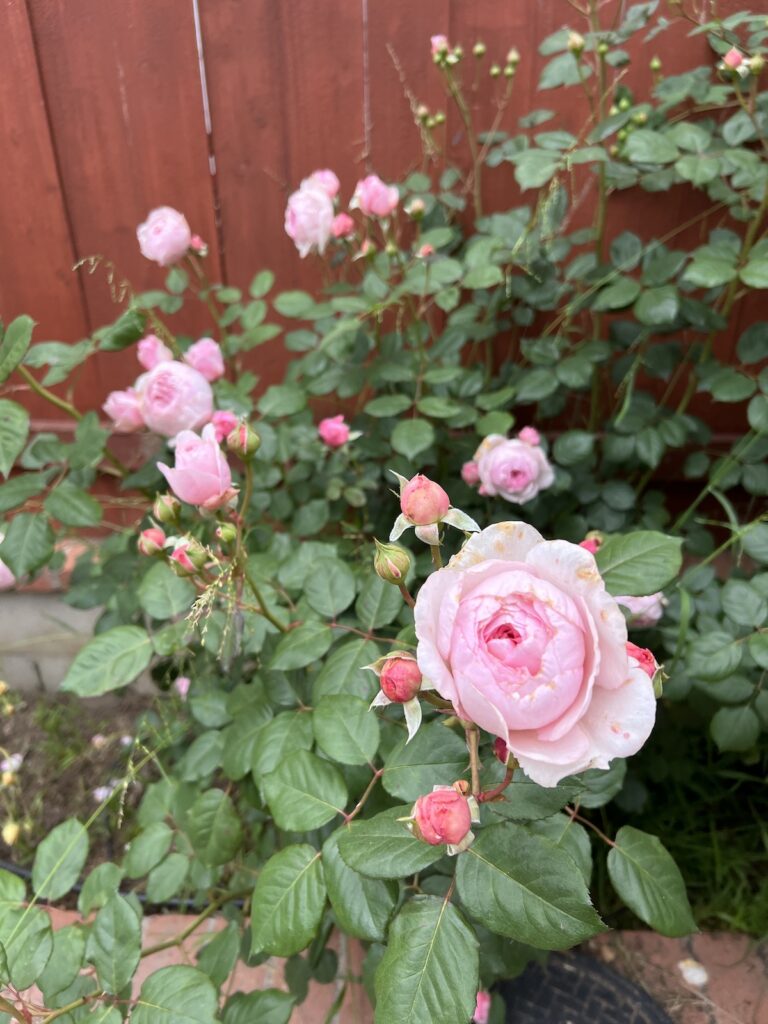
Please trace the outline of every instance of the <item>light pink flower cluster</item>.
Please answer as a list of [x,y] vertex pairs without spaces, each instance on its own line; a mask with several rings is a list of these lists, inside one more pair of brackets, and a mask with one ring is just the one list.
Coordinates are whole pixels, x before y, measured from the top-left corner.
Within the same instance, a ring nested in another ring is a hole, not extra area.
[[461,472],[463,480],[472,486],[479,485],[479,494],[489,496],[499,496],[510,502],[521,505],[533,500],[539,492],[550,487],[554,480],[554,472],[540,444],[540,435],[533,427],[524,427],[515,439],[509,439],[499,434],[488,435],[481,443],[472,460],[463,465]]
[[137,227],[137,235],[142,255],[164,267],[172,265],[182,259],[192,245],[193,237],[187,220],[180,212],[168,206],[152,209],[145,221]]
[[230,468],[217,440],[215,427],[209,423],[199,436],[191,430],[183,430],[176,438],[174,469],[158,462],[158,467],[176,496],[182,501],[206,509],[217,509],[229,503],[236,493],[233,487]]
[[137,344],[137,357],[145,371],[129,389],[110,392],[102,408],[112,420],[118,432],[129,433],[145,427],[166,437],[173,437],[181,431],[197,429],[210,421],[213,415],[213,396],[210,383],[222,376],[225,370],[223,358],[219,345],[212,338],[202,338],[190,347],[183,357],[183,362],[175,360],[171,351],[155,334],[149,334]]
[[457,714],[503,740],[532,781],[550,788],[564,777],[589,768],[607,768],[612,759],[633,754],[644,744],[654,724],[656,703],[646,663],[627,651],[627,625],[616,600],[607,593],[592,554],[574,543],[544,540],[534,528],[518,521],[496,524],[471,537],[459,554],[427,580],[416,598],[415,619],[418,667],[440,695],[452,702]]

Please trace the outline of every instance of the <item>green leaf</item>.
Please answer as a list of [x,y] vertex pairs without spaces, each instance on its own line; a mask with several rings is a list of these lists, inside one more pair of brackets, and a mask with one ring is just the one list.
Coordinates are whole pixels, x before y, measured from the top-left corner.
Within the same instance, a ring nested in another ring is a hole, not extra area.
[[[753,397],[749,403],[747,410],[747,416],[749,424],[756,433],[763,434],[768,433],[768,396],[762,394],[758,394]],[[5,545],[0,548],[0,556],[5,557],[4,549]]]
[[251,955],[264,952],[271,955],[287,957],[297,953],[308,945],[316,933],[326,900],[326,889],[319,851],[306,844],[294,844],[271,857],[259,873],[251,904]]
[[131,841],[123,864],[126,875],[130,878],[138,878],[145,875],[162,860],[169,851],[173,838],[173,830],[164,822],[155,822],[148,825]]
[[189,611],[196,596],[196,589],[190,581],[178,576],[163,562],[157,562],[143,577],[137,591],[138,599],[142,609],[153,618],[161,620],[168,619]]
[[29,431],[29,416],[25,409],[16,403],[5,399],[0,399],[0,472],[7,478],[16,460],[26,444]]
[[739,272],[739,276],[742,282],[750,287],[758,289],[768,288],[768,257],[756,257],[749,260],[746,265]]
[[252,747],[251,767],[255,781],[260,784],[262,777],[274,771],[284,760],[298,750],[310,750],[313,743],[312,716],[306,713],[297,711],[287,711],[276,716],[259,732],[258,741]]
[[183,854],[175,852],[169,854],[164,860],[150,871],[147,880],[146,893],[149,903],[161,904],[175,896],[183,888],[190,866],[188,857]]
[[639,282],[629,277],[620,277],[613,280],[604,288],[599,291],[592,303],[592,309],[596,311],[619,309],[627,307],[636,300],[641,291],[641,286]]
[[[363,666],[370,664],[378,658],[380,653],[378,647],[372,641],[356,638],[339,645],[329,656],[313,681],[312,690],[312,700],[315,705],[326,695],[350,693],[370,702],[378,687],[376,677],[370,672],[363,670]],[[390,591],[394,589],[392,585],[384,584]],[[383,596],[383,589],[378,593]]]
[[515,771],[513,783],[504,792],[504,799],[486,804],[488,814],[514,820],[535,820],[550,817],[564,807],[566,803],[576,799],[584,788],[578,780],[567,779],[554,787],[542,787],[526,777],[521,769]]
[[48,478],[48,473],[27,473],[12,478],[6,483],[0,485],[0,514],[24,504],[29,498],[38,494],[45,488]]
[[419,400],[417,407],[419,411],[426,416],[439,419],[448,418],[455,416],[463,412],[463,407],[446,398],[438,396],[428,396]]
[[730,367],[725,367],[717,371],[709,381],[709,386],[712,396],[716,401],[729,402],[741,402],[752,396],[755,390],[755,383],[752,379]]
[[[464,276],[462,283],[465,288],[470,289],[478,289],[489,288],[501,283],[503,280],[503,274],[501,270],[498,266],[491,264],[471,268]],[[429,415],[434,415],[434,413],[425,413]],[[420,411],[424,411],[420,407]]]
[[683,878],[675,862],[658,838],[630,826],[624,826],[617,832],[615,844],[608,853],[607,864],[610,880],[618,895],[642,920],[657,932],[668,937],[681,937],[697,930],[686,893]]
[[265,989],[260,991],[247,993],[237,992],[226,1002],[222,1019],[223,1024],[282,1024],[288,1024],[296,1000],[290,993],[275,989]]
[[269,386],[258,402],[257,407],[261,415],[269,417],[282,417],[294,415],[304,409],[306,402],[306,392],[300,387],[296,385],[287,384]]
[[556,439],[553,449],[553,454],[556,462],[562,465],[567,466],[580,462],[590,457],[594,449],[595,434],[580,430],[572,430],[564,433]]
[[677,160],[675,164],[675,169],[680,176],[696,186],[704,186],[719,176],[721,172],[721,161],[715,156],[711,155],[705,156],[688,154]]
[[596,554],[597,566],[604,580],[607,590],[614,595],[641,596],[652,594],[662,589],[676,577],[682,564],[682,540],[654,531],[638,531],[630,534],[609,536]]
[[193,848],[202,862],[208,866],[216,866],[224,864],[231,860],[239,848],[242,840],[242,830],[239,817],[229,795],[218,789],[211,789],[201,794],[195,801],[188,813],[186,832]]
[[340,830],[331,835],[325,842],[322,852],[323,869],[329,897],[337,924],[343,932],[365,941],[376,942],[384,941],[388,922],[395,905],[398,891],[397,886],[380,880],[367,878],[350,868],[342,858],[338,849],[338,841],[344,831]]
[[49,960],[53,947],[53,940],[49,914],[37,907],[9,909],[0,919],[0,943],[5,950],[11,983],[17,990],[22,991],[32,986],[41,975]]
[[142,984],[138,1000],[131,1014],[131,1024],[216,1024],[218,1001],[217,992],[210,980],[200,970],[184,965],[163,968],[153,973]]
[[692,642],[688,657],[689,673],[695,678],[714,681],[728,677],[739,667],[743,654],[743,648],[730,633],[716,630],[698,637]]
[[548,183],[560,168],[562,162],[560,153],[541,149],[526,149],[515,156],[515,179],[522,190],[533,188],[539,188]]
[[268,293],[274,284],[275,276],[271,270],[265,269],[256,274],[251,283],[249,290],[251,297],[255,299],[261,298]]
[[[127,309],[112,325],[99,331],[99,348],[105,351],[119,351],[136,342],[145,335],[147,327],[147,317],[145,313],[136,309]],[[168,313],[180,308],[182,300],[179,298],[173,309],[166,307]],[[163,292],[159,294],[167,299]]]
[[462,902],[481,923],[492,931],[540,949],[563,949],[582,941],[605,929],[591,904],[588,891],[580,870],[567,852],[521,826],[510,822],[485,828],[472,845],[458,860],[456,878]]
[[306,831],[321,827],[337,815],[342,813],[348,798],[346,786],[341,775],[333,765],[306,751],[300,749],[289,759],[282,762],[275,771],[263,777],[264,791],[274,820],[278,827],[288,831]]
[[37,983],[44,996],[46,1005],[52,1005],[55,996],[72,985],[82,969],[85,952],[85,933],[80,924],[63,927],[53,933],[53,947],[51,955]]
[[235,714],[235,721],[222,732],[223,746],[223,769],[228,778],[238,780],[244,777],[250,769],[253,757],[253,751],[260,742],[263,729],[272,716],[272,708],[267,700],[252,701]]
[[283,292],[276,296],[273,303],[276,310],[283,316],[290,318],[304,318],[313,308],[315,303],[311,295],[305,292],[296,290],[294,291]]
[[748,365],[762,362],[768,352],[768,322],[761,321],[752,324],[740,335],[737,346],[737,356],[742,363]]
[[759,718],[753,709],[748,704],[735,707],[723,707],[718,710],[713,717],[710,724],[710,732],[719,750],[744,752],[750,750],[757,742],[761,729]]
[[363,629],[372,630],[390,624],[397,616],[403,606],[402,596],[396,587],[371,573],[364,584],[355,605],[355,613]]
[[540,367],[527,372],[521,379],[517,392],[517,403],[526,404],[542,400],[558,389],[558,379],[554,371],[550,368]]
[[131,980],[139,963],[141,948],[141,924],[136,912],[126,899],[119,895],[114,895],[97,914],[89,935],[87,945],[87,958],[95,966],[100,984],[105,991],[118,995]]
[[53,553],[54,535],[46,518],[40,514],[20,513],[13,518],[8,528],[3,541],[0,545],[0,557],[18,578],[33,572],[49,561]]
[[391,808],[369,819],[355,821],[339,830],[338,837],[339,854],[348,866],[359,873],[371,878],[398,879],[420,872],[444,855],[446,849],[442,846],[432,846],[418,839],[411,833],[402,819],[410,817],[411,805]]
[[386,759],[382,779],[383,786],[391,795],[403,800],[415,800],[424,793],[431,792],[434,785],[450,785],[467,771],[467,751],[466,742],[438,721],[421,727],[410,743],[405,736],[394,748]]
[[376,715],[368,709],[366,702],[356,697],[341,694],[324,696],[315,708],[312,718],[314,732],[319,748],[333,760],[342,764],[359,765],[366,764],[373,760],[379,745],[379,724]]
[[412,399],[408,396],[404,395],[384,395],[376,398],[366,404],[363,411],[368,415],[380,418],[397,416],[401,414],[411,407],[412,403]]
[[334,558],[320,558],[314,565],[304,584],[304,596],[312,608],[320,614],[329,618],[334,618],[351,604],[355,597],[356,589],[355,578],[350,568],[341,560]]
[[3,334],[0,332],[0,384],[4,383],[23,360],[29,347],[35,322],[28,316],[22,315],[13,320]]
[[309,621],[284,634],[279,641],[270,664],[270,669],[287,671],[299,669],[320,661],[333,642],[333,634],[328,626],[321,622]]
[[686,268],[682,279],[698,287],[709,288],[717,287],[732,281],[737,275],[734,256],[708,254],[699,256],[695,254],[692,263]]
[[634,313],[638,320],[646,326],[659,326],[671,323],[675,320],[679,310],[679,295],[677,289],[670,285],[666,285],[644,290],[634,305]]
[[538,85],[539,90],[555,88],[562,86],[575,85],[581,81],[580,73],[585,78],[591,74],[591,67],[586,63],[582,63],[580,69],[576,56],[568,51],[558,55],[546,64],[542,71]]
[[118,626],[95,637],[79,652],[70,667],[61,685],[61,690],[75,692],[80,696],[97,696],[126,685],[138,677],[148,665],[152,654],[151,640],[145,630],[135,626]]
[[429,448],[435,439],[434,428],[429,421],[417,418],[400,421],[393,430],[390,440],[393,449],[412,461],[419,454]]
[[122,868],[112,862],[104,862],[93,869],[86,878],[78,898],[78,910],[81,915],[86,916],[94,910],[99,909],[117,892],[124,873]]
[[667,164],[676,161],[680,155],[676,145],[665,135],[650,129],[637,129],[629,135],[625,145],[625,151],[629,160],[635,163]]
[[38,898],[54,901],[66,894],[77,881],[87,858],[89,845],[87,832],[83,825],[75,818],[70,818],[53,829],[37,847],[33,864],[32,879],[33,888]]
[[230,975],[237,961],[240,947],[240,929],[234,921],[229,921],[225,927],[209,942],[203,947],[198,955],[197,961],[200,969],[211,979],[216,987],[220,988]]
[[99,501],[83,490],[66,481],[56,486],[45,499],[44,506],[49,516],[65,525],[79,527],[95,526],[101,522],[102,516],[102,508]]
[[467,1024],[474,1011],[478,985],[478,942],[473,932],[453,905],[446,900],[430,896],[418,896],[405,903],[390,928],[388,945],[375,975],[376,1005],[376,1024]]
[[724,613],[737,624],[755,629],[762,626],[768,614],[768,602],[753,585],[745,580],[727,580],[723,589],[721,597]]

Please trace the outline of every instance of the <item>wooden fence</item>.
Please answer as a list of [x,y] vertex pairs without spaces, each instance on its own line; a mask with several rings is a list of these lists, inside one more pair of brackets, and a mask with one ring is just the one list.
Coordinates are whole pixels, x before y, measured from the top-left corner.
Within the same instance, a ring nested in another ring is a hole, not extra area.
[[[316,268],[300,259],[282,227],[286,195],[314,168],[328,166],[338,171],[345,198],[359,176],[370,168],[386,178],[401,177],[421,162],[421,148],[408,96],[437,109],[446,107],[429,54],[429,35],[441,31],[468,49],[480,38],[489,48],[473,99],[477,110],[492,111],[487,66],[515,45],[522,55],[507,126],[535,105],[558,110],[558,127],[578,130],[586,113],[573,93],[538,93],[538,42],[562,25],[575,25],[578,17],[564,0],[0,0],[0,247],[0,315],[5,320],[27,311],[39,322],[35,339],[75,341],[115,316],[104,275],[72,271],[78,258],[107,254],[138,290],[159,285],[161,272],[139,256],[134,229],[152,207],[166,203],[184,211],[191,225],[209,244],[212,276],[242,286],[263,265],[275,269],[280,288],[317,285]],[[703,35],[690,39],[682,26],[645,47],[625,78],[640,93],[649,86],[648,58],[657,51],[669,73],[713,58]],[[697,209],[695,195],[679,189],[674,198],[621,200],[620,219],[648,238]],[[86,405],[97,408],[109,388],[125,385],[135,369],[132,360],[112,355],[93,360],[79,389]],[[510,167],[488,173],[492,203],[510,205],[515,196]],[[465,147],[459,122],[449,113],[443,140],[447,159]],[[259,350],[266,378],[275,376],[282,358],[278,345]],[[609,12],[620,0],[605,0]]]

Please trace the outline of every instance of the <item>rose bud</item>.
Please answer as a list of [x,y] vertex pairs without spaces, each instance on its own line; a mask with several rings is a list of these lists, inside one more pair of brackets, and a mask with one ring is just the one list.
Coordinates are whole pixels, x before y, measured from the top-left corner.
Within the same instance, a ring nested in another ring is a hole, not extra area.
[[237,536],[237,528],[231,523],[221,523],[217,526],[216,533],[217,538],[224,544],[229,544],[234,542]]
[[113,422],[115,431],[119,433],[131,433],[141,429],[145,426],[138,394],[132,387],[125,390],[113,391],[107,397],[102,407],[103,411],[108,415]]
[[399,192],[396,186],[389,186],[376,175],[372,174],[358,182],[350,206],[353,209],[358,207],[365,216],[387,217],[394,211],[399,202]]
[[153,515],[160,523],[169,524],[175,523],[178,519],[181,508],[181,503],[173,495],[167,494],[157,495],[153,508]]
[[590,531],[584,539],[578,545],[594,555],[595,555],[602,545],[603,541],[603,535],[597,531]]
[[472,1020],[472,1024],[488,1024],[492,1001],[491,995],[488,991],[480,990],[477,994],[475,1009]]
[[172,566],[179,575],[193,575],[204,566],[208,558],[205,548],[196,540],[189,538],[181,541],[174,549],[170,557]]
[[137,545],[140,554],[147,556],[160,555],[164,553],[164,545],[166,537],[163,531],[157,527],[153,527],[143,530],[140,534]]
[[479,41],[473,45],[472,53],[475,57],[480,58],[484,56],[486,52],[486,46],[483,42]]
[[394,656],[390,656],[382,667],[380,678],[381,690],[391,702],[404,704],[416,697],[421,687],[422,675],[417,663],[411,655],[399,656],[396,651]]
[[411,813],[412,830],[417,837],[430,845],[447,845],[449,854],[461,852],[470,845],[474,837],[471,831],[471,824],[476,815],[476,802],[458,792],[455,788],[438,786],[434,788],[432,793],[421,796],[415,803]]
[[184,362],[200,373],[208,382],[212,382],[223,376],[225,372],[225,366],[222,352],[220,347],[214,339],[207,337],[200,339],[191,346],[184,355]]
[[435,248],[429,243],[425,243],[419,247],[416,253],[417,258],[425,259],[435,255]]
[[471,460],[463,463],[461,470],[461,476],[464,482],[471,486],[476,485],[479,481],[479,473],[477,461]]
[[198,256],[205,257],[208,253],[208,244],[198,235],[196,234],[191,236],[190,247]]
[[173,360],[173,354],[169,348],[154,334],[149,334],[139,341],[137,347],[137,358],[142,367],[146,370],[151,370],[157,365],[162,362],[168,362]]
[[743,55],[737,48],[733,47],[723,56],[723,62],[725,66],[733,70],[739,69],[744,59]]
[[226,441],[228,450],[234,454],[238,455],[242,460],[249,460],[253,456],[260,446],[261,442],[260,437],[248,424],[244,423],[237,426],[228,436]]
[[343,413],[332,417],[328,417],[320,421],[318,425],[318,434],[323,443],[332,448],[337,448],[343,446],[350,438],[350,427],[346,424]]
[[173,684],[173,687],[182,700],[186,700],[191,684],[191,680],[187,677],[181,676],[176,678]]
[[411,217],[418,220],[424,216],[425,210],[425,204],[423,200],[417,197],[412,199],[406,208],[406,213]]
[[238,425],[238,418],[233,412],[226,410],[219,410],[213,413],[210,421],[214,428],[217,442],[222,443],[226,438]]
[[446,35],[442,34],[437,34],[430,37],[431,53],[433,57],[446,53],[449,49],[449,43]]
[[20,832],[20,827],[15,821],[8,821],[3,825],[2,832],[2,838],[6,845],[13,846],[18,840]]
[[355,224],[353,219],[345,212],[340,212],[334,219],[332,223],[331,232],[334,238],[338,239],[345,238],[353,234],[355,229]]
[[536,446],[540,444],[541,440],[540,434],[534,427],[526,426],[521,429],[518,434],[518,439],[532,446]]
[[412,564],[412,557],[409,551],[398,544],[392,543],[383,544],[374,538],[376,549],[374,560],[374,570],[383,581],[398,585],[402,585]]
[[418,474],[406,483],[401,492],[400,499],[401,510],[414,525],[427,525],[439,522],[447,513],[450,507],[450,498],[442,487],[422,474]]
[[580,56],[584,49],[585,45],[585,41],[583,37],[580,33],[573,31],[568,33],[567,45],[567,49],[576,56]]
[[501,737],[497,737],[494,741],[493,746],[493,752],[495,756],[503,765],[507,765],[509,759],[510,751],[505,741]]
[[635,660],[641,669],[653,680],[660,667],[653,653],[648,649],[642,648],[630,641],[626,644],[627,655]]
[[178,262],[187,252],[190,247],[192,239],[190,228],[183,214],[168,206],[152,210],[145,221],[137,229],[137,236],[142,255],[164,267]]
[[506,58],[506,63],[514,67],[519,63],[521,58],[518,49],[513,47],[508,52]]

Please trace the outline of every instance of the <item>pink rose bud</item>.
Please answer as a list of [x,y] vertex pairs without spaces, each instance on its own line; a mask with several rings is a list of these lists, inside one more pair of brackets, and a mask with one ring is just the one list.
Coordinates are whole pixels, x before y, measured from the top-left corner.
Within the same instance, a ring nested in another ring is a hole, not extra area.
[[652,679],[658,670],[659,666],[652,652],[648,649],[640,647],[632,642],[628,641],[626,645],[627,654],[630,658],[634,658],[645,673]]
[[146,370],[150,370],[160,363],[173,360],[173,354],[169,348],[154,334],[149,334],[138,342],[137,349],[137,357],[139,362]]
[[215,411],[211,419],[211,423],[215,431],[217,441],[220,443],[238,426],[238,417],[232,412],[225,410]]
[[488,1024],[491,1006],[492,1002],[492,998],[489,992],[481,989],[477,994],[476,1005],[473,1017],[473,1024]]
[[227,446],[228,450],[245,460],[249,460],[253,456],[260,446],[261,442],[260,436],[246,423],[241,423],[227,436]]
[[176,571],[178,575],[193,575],[197,573],[197,568],[189,555],[186,542],[182,542],[173,551],[170,556],[172,566]]
[[129,433],[137,431],[145,426],[138,394],[133,388],[121,391],[113,391],[107,397],[102,407],[104,412],[112,419],[116,431],[122,433]]
[[387,217],[395,210],[399,201],[399,193],[396,186],[387,186],[377,175],[372,174],[358,182],[350,205],[354,208],[359,208],[365,216]]
[[180,676],[175,679],[173,686],[175,690],[182,700],[186,700],[191,685],[191,681],[188,677]]
[[225,367],[222,352],[217,342],[211,338],[206,337],[200,339],[191,346],[184,355],[184,362],[199,372],[210,382],[214,381],[224,375]]
[[358,251],[353,257],[353,261],[355,260],[362,259],[375,254],[376,250],[376,246],[368,239],[364,239]]
[[398,544],[392,542],[383,544],[374,538],[376,550],[374,558],[374,568],[377,574],[382,580],[398,585],[403,583],[410,569],[412,562],[412,557],[409,551]]
[[339,192],[340,184],[338,177],[331,169],[321,169],[313,172],[302,184],[310,183],[318,186],[324,190],[326,194],[330,199],[334,199]]
[[192,248],[194,252],[201,256],[206,256],[208,252],[208,244],[198,235],[196,234],[192,236],[190,243],[190,248]]
[[192,238],[190,228],[183,214],[168,206],[152,210],[145,221],[137,228],[137,235],[142,255],[164,267],[178,262],[186,253],[190,246]]
[[599,539],[596,537],[589,537],[579,542],[579,546],[593,554],[596,554],[601,545]]
[[501,737],[497,737],[494,741],[493,746],[493,752],[497,759],[504,765],[508,763],[510,752],[505,741]]
[[401,510],[410,521],[416,525],[427,525],[439,522],[447,513],[450,507],[450,498],[443,488],[422,474],[417,474],[403,487],[400,497]]
[[415,255],[419,258],[427,258],[433,256],[435,252],[434,246],[428,243],[424,243],[426,244],[421,245],[417,251]]
[[227,504],[236,493],[231,486],[231,472],[228,463],[217,442],[213,425],[208,423],[200,437],[191,431],[182,431],[176,439],[175,464],[173,469],[162,463],[157,464],[172,490],[181,501],[207,509],[215,509]]
[[733,47],[723,56],[723,63],[729,68],[735,70],[740,67],[744,59],[743,55],[737,48]]
[[157,527],[153,527],[143,530],[140,534],[137,544],[138,549],[141,554],[147,556],[162,554],[164,550],[164,546],[166,538],[164,532]]
[[471,460],[464,463],[461,469],[461,476],[464,482],[471,486],[476,485],[479,481],[479,473],[477,461]]
[[431,53],[433,57],[444,53],[449,50],[449,43],[447,37],[443,34],[437,34],[430,37]]
[[334,219],[332,225],[332,233],[334,237],[338,239],[347,237],[353,234],[355,226],[353,219],[347,213],[341,212]]
[[420,690],[422,681],[422,674],[415,659],[408,657],[389,657],[384,662],[381,669],[380,678],[381,689],[387,698],[394,703],[406,703],[414,698]]
[[157,495],[153,508],[153,515],[155,519],[164,524],[172,524],[178,519],[181,508],[180,502],[176,498],[169,494]]
[[333,202],[323,186],[306,178],[298,190],[291,194],[286,207],[284,228],[287,234],[294,242],[302,258],[306,257],[313,249],[322,255],[330,237],[334,218]]
[[431,845],[439,845],[444,844],[459,845],[471,829],[471,811],[466,797],[451,788],[437,790],[422,796],[416,801],[412,813],[414,821],[414,833],[425,842]]
[[521,428],[518,434],[518,438],[525,443],[534,446],[539,445],[541,440],[539,432],[535,428],[528,426]]
[[237,529],[233,523],[226,522],[218,524],[216,531],[217,538],[224,544],[231,544],[237,539]]
[[192,367],[177,361],[160,363],[137,380],[136,385],[141,413],[146,424],[152,431],[167,437],[174,437],[180,432],[194,430],[209,422],[213,413],[213,394],[209,383],[204,376]]
[[16,583],[16,579],[13,573],[4,562],[0,559],[0,591],[4,591],[13,587]]
[[328,447],[335,448],[341,447],[349,440],[350,432],[350,428],[346,423],[343,414],[321,420],[318,426],[318,434],[320,438]]
[[415,219],[419,219],[424,215],[425,209],[425,204],[423,200],[419,198],[413,198],[408,205],[406,209],[407,214]]

